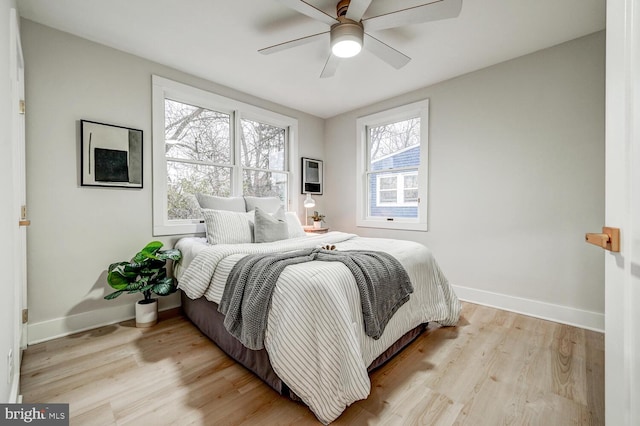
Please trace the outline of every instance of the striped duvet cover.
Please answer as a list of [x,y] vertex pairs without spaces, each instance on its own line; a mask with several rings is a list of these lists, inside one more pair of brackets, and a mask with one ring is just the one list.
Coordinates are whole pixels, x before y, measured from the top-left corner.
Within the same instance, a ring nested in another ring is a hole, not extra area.
[[288,266],[280,276],[273,295],[265,337],[265,346],[275,372],[310,408],[321,422],[326,424],[336,419],[348,405],[369,395],[370,385],[367,366],[404,334],[420,324],[433,321],[443,325],[455,325],[459,317],[460,303],[426,246],[411,241],[369,238],[338,232],[327,233],[260,244],[207,245],[206,240],[199,238],[183,238],[175,246],[183,252],[183,260],[175,268],[178,285],[192,300],[204,296],[209,300],[219,304],[227,278],[235,262],[247,254],[288,251],[334,244],[337,250],[371,250],[389,252],[404,266],[415,289],[409,300],[392,317],[380,339],[375,340],[365,334],[359,296],[354,277],[346,266],[338,262],[312,262]]

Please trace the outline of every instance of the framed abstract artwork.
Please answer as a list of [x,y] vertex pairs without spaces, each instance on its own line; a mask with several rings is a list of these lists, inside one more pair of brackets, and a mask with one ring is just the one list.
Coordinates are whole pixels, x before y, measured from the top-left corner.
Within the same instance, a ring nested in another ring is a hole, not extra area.
[[305,193],[322,195],[323,191],[323,161],[302,157],[302,192],[304,195]]
[[81,120],[81,186],[88,186],[143,188],[143,153],[142,149],[143,137],[142,130],[84,120]]

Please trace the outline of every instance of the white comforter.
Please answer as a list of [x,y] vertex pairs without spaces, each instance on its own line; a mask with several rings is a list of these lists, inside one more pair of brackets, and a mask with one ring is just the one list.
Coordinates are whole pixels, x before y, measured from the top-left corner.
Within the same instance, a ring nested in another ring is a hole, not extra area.
[[333,244],[340,250],[354,249],[384,251],[396,257],[405,268],[415,289],[410,300],[399,309],[390,321],[380,339],[375,340],[365,334],[356,281],[346,266],[338,262],[312,262],[288,266],[281,275],[274,291],[265,337],[265,346],[275,372],[310,408],[321,422],[326,424],[336,419],[348,405],[369,395],[370,383],[367,371],[368,365],[405,333],[422,323],[434,321],[444,325],[455,325],[459,319],[460,303],[426,246],[409,241],[367,238],[338,232],[330,233],[260,244],[208,245],[201,238],[182,238],[175,246],[183,252],[183,261],[175,268],[179,286],[192,300],[202,296],[219,304],[229,272],[235,263],[246,254],[287,251]]

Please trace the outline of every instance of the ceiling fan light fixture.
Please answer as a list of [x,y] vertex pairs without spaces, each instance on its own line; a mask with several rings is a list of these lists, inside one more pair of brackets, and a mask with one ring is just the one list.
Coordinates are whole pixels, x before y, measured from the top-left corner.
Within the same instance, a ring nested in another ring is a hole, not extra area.
[[332,47],[332,53],[336,56],[343,58],[349,58],[355,56],[360,52],[362,47],[360,43],[356,40],[341,40],[335,43]]
[[331,48],[334,55],[341,58],[347,58],[355,56],[361,51],[363,43],[363,37],[364,33],[362,25],[353,21],[351,22],[344,22],[334,25],[331,30]]

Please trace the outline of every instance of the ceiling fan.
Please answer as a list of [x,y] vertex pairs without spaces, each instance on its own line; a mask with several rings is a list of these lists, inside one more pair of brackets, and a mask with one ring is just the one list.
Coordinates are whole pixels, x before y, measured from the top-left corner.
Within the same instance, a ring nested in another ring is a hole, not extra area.
[[330,30],[267,47],[258,51],[263,54],[270,54],[312,42],[329,36],[331,48],[331,52],[320,76],[324,78],[333,76],[337,69],[340,59],[357,55],[363,47],[398,70],[409,62],[411,58],[374,37],[366,32],[456,17],[460,14],[463,0],[434,0],[426,4],[415,6],[376,16],[362,19],[372,0],[340,0],[336,5],[337,17],[332,16],[302,0],[277,0],[282,4],[301,13],[331,26]]

